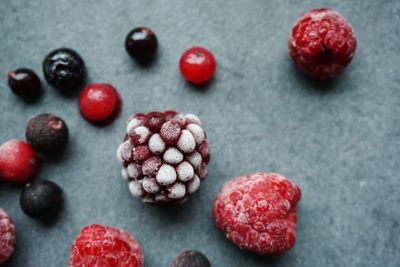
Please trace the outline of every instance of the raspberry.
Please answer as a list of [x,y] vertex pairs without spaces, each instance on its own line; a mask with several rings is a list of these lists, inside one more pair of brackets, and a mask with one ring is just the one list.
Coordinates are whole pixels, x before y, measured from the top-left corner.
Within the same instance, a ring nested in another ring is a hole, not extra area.
[[317,79],[328,79],[336,76],[343,72],[346,67],[351,61],[355,53],[357,43],[355,35],[352,27],[340,13],[326,8],[312,10],[300,18],[293,28],[289,40],[289,54],[294,63],[305,73]]
[[94,224],[85,227],[82,229],[74,242],[72,246],[70,258],[70,266],[73,267],[143,267],[144,256],[140,246],[136,240],[129,233],[117,228]]
[[246,249],[261,254],[275,255],[280,254],[291,249],[295,243],[295,226],[297,222],[297,215],[296,206],[301,196],[301,191],[299,187],[281,175],[274,173],[256,173],[258,174],[240,177],[226,183],[214,201],[213,213],[218,227],[225,233],[227,238],[242,249]]
[[13,222],[11,217],[2,209],[0,207],[0,265],[8,260],[14,252],[16,244],[16,230]]
[[212,53],[206,49],[201,47],[194,47],[185,51],[180,60],[180,70],[185,79],[190,82],[197,85],[205,83],[212,79],[216,69],[217,65],[216,61]]
[[137,114],[131,117],[128,122],[126,135],[123,142],[118,149],[117,156],[122,165],[122,175],[129,183],[129,189],[134,197],[141,197],[144,202],[150,203],[185,202],[189,194],[192,194],[198,190],[200,182],[206,178],[210,156],[210,151],[205,132],[202,128],[200,120],[194,115],[185,115],[179,114],[173,111],[153,112],[146,114]]
[[20,140],[11,140],[6,142],[0,146],[0,179],[10,182],[24,182],[31,178],[37,172],[39,165],[39,161],[37,153],[30,146],[24,142]]

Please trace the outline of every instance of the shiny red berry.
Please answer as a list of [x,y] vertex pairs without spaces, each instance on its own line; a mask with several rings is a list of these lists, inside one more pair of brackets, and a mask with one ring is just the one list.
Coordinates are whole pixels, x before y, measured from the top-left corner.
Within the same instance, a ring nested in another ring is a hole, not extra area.
[[186,50],[183,54],[180,60],[180,70],[184,78],[188,81],[194,84],[202,84],[207,82],[211,80],[216,70],[217,64],[215,59],[212,53],[206,49],[201,47],[193,47],[193,48]]
[[10,182],[24,182],[31,178],[37,172],[39,165],[39,160],[37,155],[35,151],[27,144],[21,140],[11,140],[4,143],[0,146],[0,179]]
[[99,83],[92,83],[87,85],[81,93],[79,99],[79,108],[82,116],[88,120],[95,122],[102,122],[107,120],[111,118],[115,113],[118,109],[120,103],[119,95],[117,91],[113,86],[109,84]]

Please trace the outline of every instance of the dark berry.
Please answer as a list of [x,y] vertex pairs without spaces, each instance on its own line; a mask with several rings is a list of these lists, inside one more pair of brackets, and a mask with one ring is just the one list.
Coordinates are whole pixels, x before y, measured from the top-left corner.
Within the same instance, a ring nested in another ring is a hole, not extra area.
[[88,120],[95,122],[102,122],[111,118],[115,113],[118,109],[120,104],[120,100],[119,95],[117,91],[113,86],[109,84],[97,83],[91,83],[84,88],[79,97],[79,108],[82,116]]
[[201,47],[194,47],[184,52],[180,60],[180,70],[184,78],[188,81],[194,84],[202,84],[207,82],[212,79],[216,69],[217,65],[216,61],[212,53],[206,49]]
[[36,152],[32,149],[30,145],[21,140],[11,140],[6,142],[0,146],[0,179],[10,182],[25,182],[37,173],[39,165],[39,160]]
[[61,48],[53,51],[45,57],[43,64],[44,75],[48,83],[54,87],[63,90],[70,90],[75,89],[81,86],[85,79],[86,72],[84,62],[80,55],[75,51],[71,49],[67,48]]
[[33,218],[39,219],[52,217],[58,213],[61,208],[63,201],[63,196],[62,189],[56,184],[52,182],[45,180],[42,180],[31,183],[28,183],[23,190],[20,197],[20,203],[21,207],[25,214]]
[[198,251],[189,250],[183,252],[176,257],[173,263],[173,267],[211,267],[211,265],[209,261],[205,255]]
[[23,68],[19,68],[8,73],[8,84],[11,90],[16,94],[25,97],[34,97],[40,95],[41,91],[41,84],[40,80],[36,74],[36,73],[29,69]]
[[40,114],[30,119],[27,124],[25,133],[28,144],[30,144],[35,151],[42,153],[52,153],[61,151],[65,146],[67,142],[69,137],[69,133],[68,128],[64,121],[60,118],[54,115],[50,114]]
[[127,36],[126,35],[125,46],[126,50],[131,57],[139,61],[144,60],[148,60],[153,58],[157,50],[158,46],[158,42],[155,33],[151,29],[144,27],[138,27],[129,32]]

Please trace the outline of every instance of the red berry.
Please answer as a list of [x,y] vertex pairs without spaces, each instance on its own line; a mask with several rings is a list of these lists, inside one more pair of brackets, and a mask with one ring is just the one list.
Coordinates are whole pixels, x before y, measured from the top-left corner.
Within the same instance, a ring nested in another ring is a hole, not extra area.
[[82,115],[87,119],[94,122],[102,122],[106,120],[111,118],[115,113],[118,108],[119,104],[119,95],[117,91],[113,86],[109,84],[97,83],[91,83],[84,88],[80,95],[79,100],[79,108]]
[[16,244],[16,231],[15,226],[12,219],[4,210],[0,208],[0,265],[8,260],[14,252]]
[[301,191],[299,187],[281,175],[273,173],[268,174],[264,173],[258,173],[258,174],[240,177],[226,183],[214,201],[214,206],[213,211],[216,221],[217,226],[224,232],[229,240],[240,247],[257,253],[273,255],[282,253],[291,249],[295,243],[295,228],[297,221],[297,214],[296,207],[301,195]]
[[21,140],[10,140],[0,146],[0,179],[10,182],[24,182],[31,178],[37,172],[39,165],[39,160],[36,152],[27,144]]
[[97,266],[106,267],[143,267],[144,256],[140,246],[136,240],[129,233],[117,228],[93,224],[83,228],[80,232],[73,244],[70,257],[70,265],[74,267],[93,267]]
[[190,82],[194,84],[202,84],[208,82],[213,76],[215,72],[217,64],[215,59],[212,53],[206,49],[201,47],[194,47],[185,51],[180,60],[180,70],[185,79]]
[[346,67],[351,61],[355,53],[357,43],[355,35],[352,27],[340,13],[326,8],[323,8],[310,11],[301,17],[292,29],[289,41],[289,54],[294,63],[305,73],[317,79],[326,79],[334,77],[343,72]]

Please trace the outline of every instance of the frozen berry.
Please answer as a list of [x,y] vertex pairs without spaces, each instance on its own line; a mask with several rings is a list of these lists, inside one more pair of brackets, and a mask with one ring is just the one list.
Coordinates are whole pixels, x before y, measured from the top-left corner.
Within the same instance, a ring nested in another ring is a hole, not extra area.
[[60,48],[53,51],[46,56],[43,63],[43,67],[44,75],[48,83],[54,87],[63,90],[68,91],[76,89],[80,87],[83,83],[85,79],[86,74],[84,62],[80,55],[75,51],[71,49],[67,48]]
[[317,79],[328,79],[336,76],[343,72],[346,67],[351,61],[355,53],[357,43],[355,35],[352,27],[340,13],[326,8],[311,10],[298,20],[291,32],[289,39],[289,54],[294,63],[305,73]]
[[252,175],[239,177],[226,183],[214,201],[213,213],[218,227],[225,233],[227,238],[242,249],[246,249],[260,254],[277,255],[289,250],[294,246],[296,237],[295,227],[297,222],[297,215],[296,206],[301,197],[301,191],[299,187],[281,175],[274,173],[259,173]]
[[35,151],[42,153],[52,153],[60,151],[64,148],[68,140],[69,134],[68,128],[64,121],[60,118],[54,115],[50,114],[40,114],[30,119],[27,124],[25,132],[27,141]]
[[70,256],[70,266],[77,267],[87,267],[91,266],[106,267],[143,267],[144,256],[139,243],[129,233],[117,228],[93,224],[83,228],[73,243]]
[[82,115],[84,117],[88,120],[95,122],[101,122],[109,119],[113,117],[119,106],[119,95],[117,91],[113,86],[109,84],[99,83],[92,83],[87,85],[81,93],[79,99],[79,108]]
[[21,140],[11,140],[4,143],[0,146],[0,179],[10,182],[25,182],[37,173],[39,165],[39,160],[37,155],[35,151],[28,144]]
[[124,140],[118,149],[117,156],[122,166],[122,175],[129,183],[129,189],[134,197],[141,197],[144,202],[151,203],[182,203],[186,201],[189,195],[197,191],[201,182],[206,178],[210,156],[210,151],[208,142],[200,121],[195,115],[185,115],[179,114],[173,111],[153,112],[146,114],[136,114],[129,119]]
[[180,70],[184,78],[188,81],[194,84],[202,84],[207,82],[212,79],[216,69],[217,65],[216,61],[212,53],[206,49],[201,47],[193,47],[193,48],[186,50],[183,54],[180,60]]
[[22,209],[24,213],[33,218],[39,219],[55,217],[61,209],[63,201],[63,193],[61,188],[56,184],[52,182],[45,180],[41,180],[30,183],[28,183],[23,190],[20,196],[20,204]]
[[211,265],[209,261],[205,255],[198,251],[189,250],[183,252],[176,257],[173,263],[173,267],[211,267]]
[[29,69],[23,68],[19,68],[8,73],[8,84],[10,88],[14,93],[23,97],[33,97],[38,96],[41,92],[41,83],[36,73]]
[[126,50],[131,57],[137,60],[141,61],[145,61],[153,58],[157,50],[158,42],[155,33],[150,29],[146,27],[138,27],[129,32],[126,37],[125,42],[125,46]]
[[14,252],[16,244],[16,231],[15,226],[11,217],[4,210],[0,208],[0,265],[8,260]]

